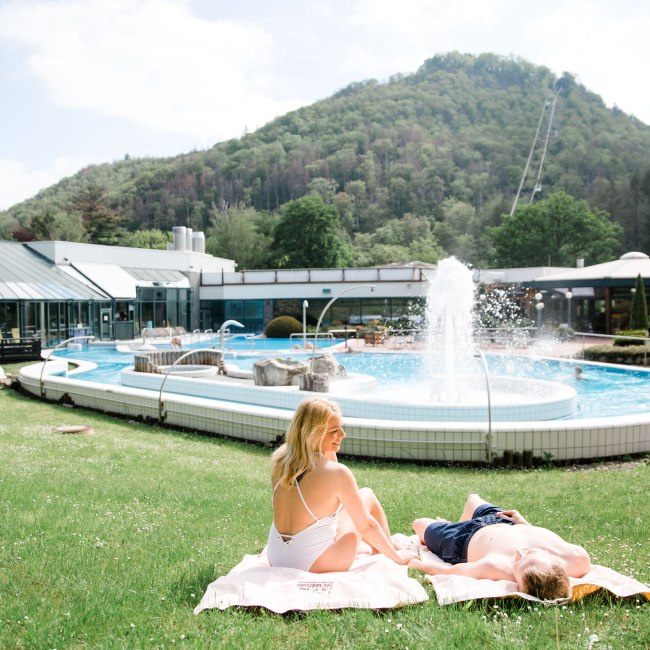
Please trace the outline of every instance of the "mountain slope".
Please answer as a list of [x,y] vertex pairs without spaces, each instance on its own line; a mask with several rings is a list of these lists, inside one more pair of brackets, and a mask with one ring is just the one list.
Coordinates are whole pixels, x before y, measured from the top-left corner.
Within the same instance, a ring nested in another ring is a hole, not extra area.
[[[208,150],[162,159],[128,160],[86,168],[0,215],[0,233],[34,230],[31,223],[45,214],[60,227],[71,217],[75,197],[89,180],[106,190],[106,202],[128,230],[158,228],[165,230],[182,223],[206,231],[226,208],[242,204],[269,213],[310,191],[317,191],[336,204],[348,234],[371,232],[409,213],[443,226],[437,238],[474,228],[479,248],[482,229],[498,223],[499,215],[510,210],[545,102],[552,95],[557,80],[547,68],[490,54],[475,56],[452,53],[429,58],[415,74],[391,78],[386,84],[373,81],[354,83],[331,97],[279,117],[254,133],[218,144]],[[631,180],[642,176],[650,166],[650,127],[616,109],[607,109],[601,98],[564,75],[565,89],[559,94],[542,177],[542,197],[559,189],[609,211],[626,226],[626,238],[633,239],[628,191]],[[471,223],[449,220],[460,204]],[[78,227],[68,227],[71,239]]]

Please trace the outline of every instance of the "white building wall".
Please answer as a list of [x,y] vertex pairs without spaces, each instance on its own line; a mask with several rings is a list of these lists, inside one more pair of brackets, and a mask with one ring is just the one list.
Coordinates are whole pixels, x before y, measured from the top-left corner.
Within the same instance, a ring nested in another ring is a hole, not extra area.
[[[330,299],[342,291],[353,286],[349,283],[320,283],[270,284],[262,283],[254,285],[227,285],[207,287],[203,285],[200,289],[200,299],[205,301],[214,300],[288,299]],[[426,282],[376,282],[374,292],[367,287],[360,287],[345,294],[345,299],[358,298],[411,298],[423,297],[426,293]]]
[[390,268],[303,269],[254,271],[227,273],[203,273],[200,291],[200,300],[292,299],[330,299],[343,291],[359,285],[374,284],[375,288],[372,293],[369,287],[361,286],[345,293],[345,298],[410,298],[423,297],[426,293],[428,282],[434,271],[430,269],[408,267]]

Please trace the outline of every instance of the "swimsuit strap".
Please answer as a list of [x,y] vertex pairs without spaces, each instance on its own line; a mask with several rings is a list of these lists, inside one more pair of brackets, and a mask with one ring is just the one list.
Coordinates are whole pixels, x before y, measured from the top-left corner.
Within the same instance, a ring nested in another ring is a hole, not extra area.
[[[301,491],[298,480],[296,482],[296,487],[301,500],[304,506],[307,511],[316,522],[320,521],[318,517],[314,514],[307,504]],[[279,481],[273,488],[273,495],[274,495],[279,485]],[[342,506],[341,504],[339,510]]]
[[308,512],[312,517],[315,521],[319,521],[319,519],[312,511],[307,504],[305,500],[301,491],[300,486],[298,481],[296,481],[296,487],[301,500],[302,500],[303,504]]

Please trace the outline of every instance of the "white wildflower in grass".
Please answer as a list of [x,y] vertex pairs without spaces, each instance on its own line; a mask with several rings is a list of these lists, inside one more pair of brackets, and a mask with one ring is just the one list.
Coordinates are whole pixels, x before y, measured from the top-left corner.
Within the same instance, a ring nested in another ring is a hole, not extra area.
[[587,650],[592,650],[594,644],[598,642],[599,641],[599,637],[595,634],[591,634],[588,639],[588,643]]

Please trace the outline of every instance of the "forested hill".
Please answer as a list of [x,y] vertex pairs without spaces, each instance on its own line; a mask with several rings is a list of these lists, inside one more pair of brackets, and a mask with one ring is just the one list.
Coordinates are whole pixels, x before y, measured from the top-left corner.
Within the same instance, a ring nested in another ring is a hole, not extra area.
[[[377,263],[408,254],[430,259],[443,251],[480,264],[490,253],[484,230],[499,223],[501,215],[510,211],[545,103],[552,101],[558,80],[547,68],[490,54],[475,56],[452,53],[429,58],[415,74],[397,76],[384,83],[369,81],[354,83],[331,97],[278,118],[257,131],[201,151],[164,159],[131,159],[89,167],[0,214],[0,238],[77,239],[133,244],[133,231],[169,230],[175,225],[187,225],[208,233],[211,252],[240,260],[243,267],[274,265],[269,246],[255,245],[248,251],[231,250],[241,238],[223,230],[233,212],[267,242],[282,204],[314,192],[336,207],[356,264]],[[559,190],[606,211],[623,226],[622,249],[650,249],[650,127],[615,108],[609,110],[601,99],[567,74],[562,77],[537,201]],[[88,202],[94,203],[98,224],[103,210],[114,218],[103,230],[86,229]],[[527,202],[535,182],[536,166],[521,196]],[[418,240],[429,242],[420,250],[411,245]],[[141,234],[140,245],[148,245]]]

